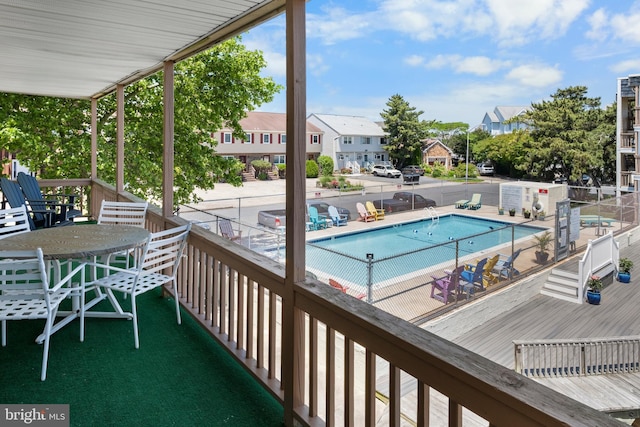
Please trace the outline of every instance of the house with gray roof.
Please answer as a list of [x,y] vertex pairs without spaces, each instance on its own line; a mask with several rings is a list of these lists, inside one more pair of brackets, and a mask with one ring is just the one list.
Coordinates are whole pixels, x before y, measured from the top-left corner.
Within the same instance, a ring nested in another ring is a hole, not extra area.
[[356,116],[325,114],[314,114],[307,116],[307,122],[316,126],[323,132],[324,136],[322,147],[322,155],[327,155],[333,159],[335,169],[349,168],[355,173],[359,173],[362,168],[367,168],[371,165],[389,160],[388,154],[384,148],[387,142],[387,135],[379,124],[365,117]]
[[511,123],[505,123],[506,121],[515,117],[516,118],[531,110],[531,106],[496,106],[493,111],[485,113],[485,115],[481,123],[482,128],[487,131],[492,135],[498,135],[511,133],[516,130],[530,128],[523,122],[517,120]]

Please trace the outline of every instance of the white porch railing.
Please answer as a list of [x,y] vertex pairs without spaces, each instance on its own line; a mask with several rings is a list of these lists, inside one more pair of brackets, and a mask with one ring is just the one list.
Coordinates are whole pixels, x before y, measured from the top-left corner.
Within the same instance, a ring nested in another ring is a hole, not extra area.
[[617,267],[619,259],[619,244],[614,238],[613,231],[610,232],[594,240],[589,241],[583,257],[579,262],[578,279],[578,302],[583,303],[587,288],[587,281],[592,274],[608,274]]
[[635,373],[640,372],[640,336],[631,336],[629,337],[590,338],[574,340],[566,339],[520,341],[514,341],[515,361],[515,371],[525,376],[546,378],[584,376],[608,374]]

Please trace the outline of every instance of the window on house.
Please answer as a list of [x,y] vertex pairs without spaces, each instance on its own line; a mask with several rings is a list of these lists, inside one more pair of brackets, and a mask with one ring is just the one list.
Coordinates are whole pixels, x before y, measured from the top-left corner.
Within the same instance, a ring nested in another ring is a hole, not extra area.
[[343,136],[342,139],[343,144],[352,144],[352,137],[350,136]]
[[251,144],[252,142],[252,135],[251,133],[247,133],[246,135],[245,133],[244,142],[246,144]]
[[263,139],[262,142],[264,144],[270,144],[271,142],[271,135],[269,134],[263,134],[262,139]]
[[231,133],[225,132],[223,134],[223,143],[226,144],[230,144],[233,142],[232,135]]
[[362,144],[371,144],[371,137],[362,137]]
[[312,144],[319,144],[319,135],[312,135]]
[[388,141],[387,143],[387,139],[386,137],[382,137],[380,140],[380,144],[383,145],[387,145]]
[[274,155],[274,164],[285,164],[286,162],[286,156],[284,155]]
[[286,134],[281,134],[280,137],[280,143],[282,144],[286,144]]

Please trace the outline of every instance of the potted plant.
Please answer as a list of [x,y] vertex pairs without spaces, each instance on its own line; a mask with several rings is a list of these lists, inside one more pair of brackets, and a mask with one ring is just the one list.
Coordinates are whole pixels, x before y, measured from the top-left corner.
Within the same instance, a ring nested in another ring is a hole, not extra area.
[[537,219],[543,221],[541,220],[545,220],[545,217],[546,215],[544,210],[540,211],[537,215]]
[[524,218],[529,219],[531,215],[531,211],[527,209],[525,209],[524,208],[523,213]]
[[509,210],[509,214],[512,218],[513,217],[515,216],[515,212],[516,212],[515,208],[510,208]]
[[631,277],[630,272],[633,267],[633,261],[627,258],[620,258],[618,266],[618,281],[625,283],[629,283]]
[[591,304],[595,305],[599,305],[601,300],[601,294],[600,292],[603,287],[603,283],[599,276],[593,275],[588,279],[587,284],[588,289],[587,292],[587,301]]
[[504,209],[503,207],[499,207],[498,211],[499,215],[504,215]]
[[546,264],[549,255],[548,251],[548,247],[551,243],[553,236],[549,231],[545,231],[544,233],[536,235],[534,237],[536,243],[535,245],[537,249],[535,253],[536,257],[536,261],[540,264]]

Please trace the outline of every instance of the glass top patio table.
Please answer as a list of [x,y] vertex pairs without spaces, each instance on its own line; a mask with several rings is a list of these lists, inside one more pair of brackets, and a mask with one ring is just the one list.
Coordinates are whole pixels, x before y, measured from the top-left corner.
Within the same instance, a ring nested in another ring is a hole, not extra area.
[[[78,224],[74,225],[47,228],[13,235],[0,240],[0,250],[34,250],[38,247],[42,249],[44,258],[48,261],[53,261],[55,274],[60,274],[60,268],[57,261],[74,260],[80,262],[85,262],[91,258],[124,251],[144,245],[150,236],[150,232],[144,228],[126,225],[102,224]],[[111,292],[106,293],[98,292],[95,298],[85,303],[84,308],[84,316],[89,317],[120,318],[131,319],[133,314],[123,311],[120,305]],[[72,311],[57,311],[57,317],[64,317],[54,324],[51,330],[51,335],[79,316],[79,295],[72,295]],[[109,300],[114,310],[113,312],[97,312],[89,310],[105,298]],[[42,343],[45,334],[40,334],[36,339],[36,343]]]
[[81,259],[123,251],[143,245],[148,239],[150,232],[143,228],[133,226],[104,224],[91,224],[81,225],[75,225],[49,228],[13,235],[0,240],[0,250],[6,249],[17,250],[33,250],[40,247],[43,252],[44,258],[49,260],[60,259]]

